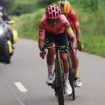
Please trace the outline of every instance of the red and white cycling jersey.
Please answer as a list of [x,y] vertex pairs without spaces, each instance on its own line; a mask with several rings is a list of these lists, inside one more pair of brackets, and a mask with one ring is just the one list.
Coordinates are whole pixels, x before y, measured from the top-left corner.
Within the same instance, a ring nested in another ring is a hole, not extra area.
[[78,21],[76,11],[75,13],[74,9],[70,8],[69,13],[67,17],[68,20],[72,28],[74,26],[75,29],[80,29],[79,22]]
[[[39,39],[43,39],[44,41],[45,35],[45,31],[49,32],[50,33],[55,35],[59,34],[64,33],[64,30],[68,30],[70,27],[70,23],[69,22],[63,14],[60,16],[60,21],[56,27],[52,27],[47,21],[46,15],[43,16],[40,22],[39,29]],[[71,37],[72,37],[72,36],[71,35]]]

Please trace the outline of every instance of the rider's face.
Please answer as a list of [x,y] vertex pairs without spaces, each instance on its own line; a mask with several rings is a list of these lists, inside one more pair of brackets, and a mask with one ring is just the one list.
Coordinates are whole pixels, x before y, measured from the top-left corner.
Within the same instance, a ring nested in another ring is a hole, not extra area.
[[53,27],[56,27],[59,23],[60,20],[58,19],[50,19],[52,20],[48,20],[49,24]]
[[55,27],[59,24],[56,22],[52,22],[54,23],[50,23],[52,27]]

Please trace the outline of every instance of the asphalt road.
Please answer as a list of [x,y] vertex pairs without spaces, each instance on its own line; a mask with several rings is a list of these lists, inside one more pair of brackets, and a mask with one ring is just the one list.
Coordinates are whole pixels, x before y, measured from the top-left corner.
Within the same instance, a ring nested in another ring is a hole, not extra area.
[[[0,105],[57,105],[57,100],[55,96],[54,95],[54,91],[48,86],[47,86],[45,82],[47,78],[47,72],[46,59],[42,60],[39,56],[39,50],[37,44],[37,42],[29,40],[23,39],[19,39],[18,43],[15,46],[14,56],[12,57],[11,62],[11,63],[7,65],[5,64],[0,63]],[[97,56],[91,55],[86,53],[78,52],[79,62],[80,60],[79,69],[79,74],[81,79],[84,85],[80,88],[76,88],[76,100],[72,101],[70,97],[65,96],[65,105],[105,105],[105,59]]]

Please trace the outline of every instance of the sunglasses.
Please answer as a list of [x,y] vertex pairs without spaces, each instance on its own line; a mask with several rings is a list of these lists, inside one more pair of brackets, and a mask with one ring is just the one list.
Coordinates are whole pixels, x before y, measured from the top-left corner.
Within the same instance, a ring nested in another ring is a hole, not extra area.
[[47,19],[48,23],[52,24],[55,23],[59,23],[60,21],[59,17],[58,19]]

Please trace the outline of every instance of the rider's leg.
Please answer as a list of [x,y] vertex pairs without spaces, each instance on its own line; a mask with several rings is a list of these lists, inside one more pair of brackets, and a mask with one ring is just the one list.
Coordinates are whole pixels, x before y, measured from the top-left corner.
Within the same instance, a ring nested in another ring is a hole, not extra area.
[[72,89],[70,85],[69,78],[69,68],[68,55],[67,53],[61,53],[60,56],[63,63],[64,68],[64,72],[65,86],[65,93],[68,95],[72,94]]
[[75,74],[75,76],[77,79],[79,75],[78,72],[78,64],[79,64],[77,56],[74,56],[72,53],[71,55],[72,59],[74,68],[75,72],[74,70]]
[[68,79],[69,72],[69,68],[68,55],[67,53],[61,53],[60,56],[63,63],[65,76],[65,79]]
[[[68,55],[68,54],[63,52],[66,52],[62,49],[61,53],[62,52],[61,54],[60,52],[60,56],[63,63],[64,68],[64,72],[65,86],[65,92],[68,96],[69,95],[72,93],[72,89],[70,85],[69,78],[69,68]],[[66,31],[65,32],[59,35],[55,35],[56,37],[56,41],[58,46],[67,46],[68,44],[68,39]]]
[[[55,49],[53,48],[49,49],[48,48],[47,61],[48,73],[48,77],[47,84],[52,84],[53,82],[53,69],[54,59]],[[53,43],[46,44],[48,45],[46,46],[50,47],[54,45]]]
[[[54,60],[55,49],[53,48],[49,49],[48,48],[47,60],[48,70],[49,72],[53,72],[53,68]],[[50,47],[55,45],[53,43],[49,43],[47,46]]]
[[74,67],[75,77],[75,86],[80,87],[82,86],[82,83],[79,77],[79,72],[78,68],[79,62],[77,56],[75,56],[72,54],[71,54]]

